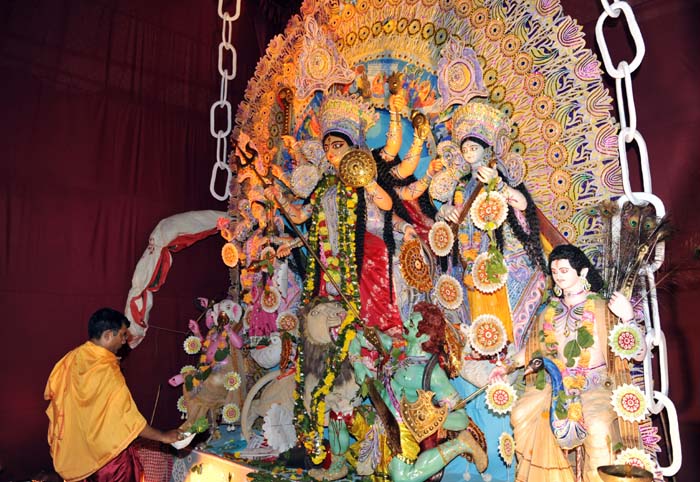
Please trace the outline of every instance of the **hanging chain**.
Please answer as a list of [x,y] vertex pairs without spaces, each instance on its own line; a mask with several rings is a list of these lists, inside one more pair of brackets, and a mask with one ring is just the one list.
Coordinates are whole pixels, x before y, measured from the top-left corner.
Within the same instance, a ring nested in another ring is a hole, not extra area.
[[[216,154],[216,160],[212,168],[210,183],[210,193],[216,200],[223,201],[229,198],[232,173],[227,161],[227,139],[232,129],[232,107],[228,99],[228,82],[236,77],[237,53],[235,47],[231,44],[232,36],[233,22],[239,18],[241,0],[236,0],[235,12],[232,17],[223,7],[224,0],[218,0],[218,15],[223,20],[222,31],[222,40],[219,45],[218,52],[218,70],[221,76],[220,96],[218,101],[213,103],[210,110],[210,133],[217,141]],[[215,186],[219,171],[226,171],[226,180],[224,193],[220,195],[216,191]],[[224,109],[226,117],[225,129],[217,129],[215,117],[217,109]],[[231,71],[224,67],[224,59],[228,52],[231,58]]]
[[[615,80],[620,129],[618,136],[618,148],[621,165],[624,195],[619,198],[618,203],[621,208],[629,201],[636,205],[650,203],[655,207],[657,217],[663,217],[666,213],[663,202],[653,194],[647,147],[643,137],[637,129],[637,119],[633,93],[631,75],[640,65],[645,52],[645,46],[640,29],[630,5],[624,1],[616,1],[611,4],[606,0],[601,0],[604,11],[600,15],[595,28],[596,39],[603,60],[605,71]],[[668,396],[668,367],[666,341],[662,330],[659,314],[654,273],[663,263],[665,252],[665,243],[661,242],[657,245],[653,263],[643,268],[642,277],[645,281],[644,294],[649,300],[644,311],[646,334],[645,342],[647,350],[643,365],[647,406],[652,414],[658,414],[666,408],[670,427],[670,465],[666,467],[659,466],[662,475],[668,477],[674,475],[679,471],[682,460],[677,414],[675,406]],[[632,37],[635,49],[635,56],[631,62],[621,61],[617,67],[613,66],[603,32],[603,24],[608,17],[617,18],[622,14]],[[638,145],[643,192],[632,192],[627,155],[627,145],[634,142]],[[653,373],[659,373],[661,380],[660,391],[654,390]],[[658,354],[652,358],[654,347],[658,348]],[[655,372],[654,359],[659,363]],[[619,229],[619,218],[614,229]]]

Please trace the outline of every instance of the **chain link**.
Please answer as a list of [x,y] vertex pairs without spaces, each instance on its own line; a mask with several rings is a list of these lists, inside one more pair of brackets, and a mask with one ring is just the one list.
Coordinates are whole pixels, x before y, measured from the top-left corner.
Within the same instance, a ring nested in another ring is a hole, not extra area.
[[[606,0],[600,0],[604,10],[600,15],[595,28],[596,41],[600,50],[606,72],[615,79],[618,114],[620,121],[620,131],[618,135],[618,147],[624,193],[618,200],[618,204],[621,208],[628,201],[636,205],[648,203],[653,205],[659,218],[665,216],[666,212],[663,202],[652,193],[651,175],[647,148],[643,137],[638,130],[631,75],[640,65],[645,52],[645,46],[640,29],[630,5],[624,1],[616,1],[611,4]],[[677,413],[673,402],[668,398],[669,386],[667,348],[659,314],[654,272],[662,265],[665,254],[665,243],[657,243],[653,262],[644,268],[642,275],[646,283],[642,294],[649,301],[644,305],[645,337],[646,353],[643,363],[645,396],[650,413],[657,415],[666,408],[670,426],[669,457],[670,463],[668,467],[659,467],[662,474],[667,477],[674,475],[679,471],[682,459]],[[617,67],[613,66],[603,31],[604,22],[608,17],[618,18],[621,12],[634,42],[635,54],[631,62],[622,60]],[[635,142],[638,146],[643,192],[632,192],[627,155],[627,145]],[[660,374],[660,391],[654,391],[654,373]],[[617,232],[621,227],[618,219],[613,229]],[[652,356],[654,348],[658,348],[658,356]]]
[[[210,181],[210,193],[216,200],[225,201],[230,197],[230,185],[232,178],[232,172],[227,161],[227,145],[226,140],[232,129],[232,107],[228,99],[228,82],[236,77],[237,69],[237,51],[231,42],[232,38],[233,22],[240,17],[241,0],[236,0],[235,12],[233,16],[224,10],[224,0],[218,0],[218,14],[222,21],[222,39],[218,47],[218,71],[221,76],[220,96],[218,101],[213,103],[210,110],[210,134],[217,140],[216,161],[212,169]],[[223,195],[216,192],[216,181],[220,171],[226,171],[226,183]],[[217,129],[216,122],[216,112],[219,107],[225,109],[226,123],[225,129]],[[224,60],[226,51],[230,56],[231,71],[224,67]]]

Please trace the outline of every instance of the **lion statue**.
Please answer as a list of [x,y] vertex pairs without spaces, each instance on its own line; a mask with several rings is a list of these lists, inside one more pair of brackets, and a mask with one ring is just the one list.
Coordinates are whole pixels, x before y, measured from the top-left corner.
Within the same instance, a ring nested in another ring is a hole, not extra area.
[[[339,302],[320,298],[314,300],[300,311],[301,329],[301,337],[303,345],[304,359],[303,371],[305,380],[303,397],[307,414],[310,409],[312,393],[319,382],[325,367],[327,353],[334,347],[334,338],[347,313]],[[247,441],[251,441],[251,428],[257,418],[266,416],[273,405],[280,404],[284,409],[293,413],[295,383],[293,373],[281,375],[278,370],[265,375],[250,389],[242,410],[242,424],[243,436]],[[333,413],[340,420],[344,416],[351,413],[356,405],[359,388],[355,381],[353,371],[350,364],[346,359],[336,377],[333,388],[326,398],[326,416],[324,424],[329,425],[329,414]],[[343,470],[344,456],[339,458],[337,471],[332,467],[321,473],[316,474],[316,478],[330,480],[343,477],[347,472],[347,466]]]

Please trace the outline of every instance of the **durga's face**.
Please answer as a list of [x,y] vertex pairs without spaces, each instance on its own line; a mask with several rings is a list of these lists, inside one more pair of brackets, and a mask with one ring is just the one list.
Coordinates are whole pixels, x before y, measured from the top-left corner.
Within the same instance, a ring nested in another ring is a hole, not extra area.
[[350,146],[344,138],[330,134],[325,137],[323,144],[323,149],[330,164],[337,169],[343,156],[350,150]]

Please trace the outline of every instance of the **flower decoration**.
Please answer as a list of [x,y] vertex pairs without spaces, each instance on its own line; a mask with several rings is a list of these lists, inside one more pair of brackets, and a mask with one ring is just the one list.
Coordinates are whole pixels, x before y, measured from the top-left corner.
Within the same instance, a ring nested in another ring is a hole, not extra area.
[[185,375],[192,372],[196,371],[196,367],[195,367],[192,365],[186,365],[182,367],[180,371],[180,374]]
[[489,356],[494,355],[502,351],[507,342],[507,335],[503,324],[497,316],[489,314],[482,314],[475,319],[469,331],[469,338],[471,346],[479,353],[484,356]]
[[499,454],[507,466],[511,465],[513,461],[515,450],[515,445],[513,437],[507,432],[503,432],[499,438]]
[[291,331],[295,329],[299,324],[298,318],[295,314],[290,311],[284,311],[278,315],[277,322],[278,328],[282,331]]
[[619,323],[614,326],[609,335],[609,345],[615,355],[621,358],[629,360],[637,355],[641,352],[643,344],[643,336],[639,327],[633,323]]
[[429,232],[429,243],[432,250],[437,256],[445,256],[449,254],[452,249],[454,242],[454,235],[449,225],[443,221],[437,221],[431,228]]
[[187,413],[187,408],[184,396],[180,396],[177,402],[177,407],[178,411],[184,415],[188,414]]
[[474,224],[478,228],[485,231],[497,229],[506,219],[508,212],[508,205],[504,196],[495,191],[487,192],[486,191],[479,194],[476,198],[470,209],[469,213]]
[[472,268],[472,277],[475,288],[481,292],[487,294],[493,293],[505,285],[508,274],[502,256],[489,250],[478,255],[474,261]]
[[656,465],[649,454],[638,448],[634,447],[632,448],[628,448],[619,453],[615,460],[615,464],[636,466],[637,467],[642,468],[652,473],[655,473]]
[[486,404],[491,411],[498,414],[505,414],[510,412],[517,397],[517,395],[514,389],[510,384],[503,382],[496,382],[488,386],[486,393]]
[[435,287],[435,291],[438,301],[444,308],[452,310],[456,309],[463,303],[463,294],[462,287],[455,278],[449,275],[444,274],[439,277]]
[[268,442],[269,446],[278,451],[283,452],[293,447],[297,440],[296,432],[293,423],[293,415],[292,411],[276,402],[269,409],[264,418],[263,429],[263,433]]
[[616,413],[624,420],[630,422],[639,422],[643,420],[646,414],[647,408],[645,396],[638,387],[630,384],[623,384],[614,390],[612,396],[612,404]]
[[183,344],[184,350],[187,354],[191,355],[195,355],[201,350],[202,344],[200,338],[196,336],[192,335],[185,339]]
[[399,254],[399,265],[401,273],[408,285],[424,293],[429,292],[432,288],[432,278],[430,265],[426,262],[421,243],[417,238],[406,242],[402,244]]
[[222,409],[222,421],[227,424],[232,424],[238,421],[240,417],[240,410],[239,406],[235,403],[227,403]]
[[222,248],[221,253],[222,260],[226,266],[230,267],[234,267],[238,264],[239,255],[238,250],[234,244],[230,242],[226,242]]
[[268,313],[272,313],[276,312],[280,305],[281,301],[281,296],[278,290],[273,287],[269,286],[265,288],[265,289],[261,297],[261,306],[263,310]]
[[241,383],[241,377],[237,372],[233,371],[228,373],[227,372],[224,382],[224,387],[229,391],[234,391],[239,388]]

